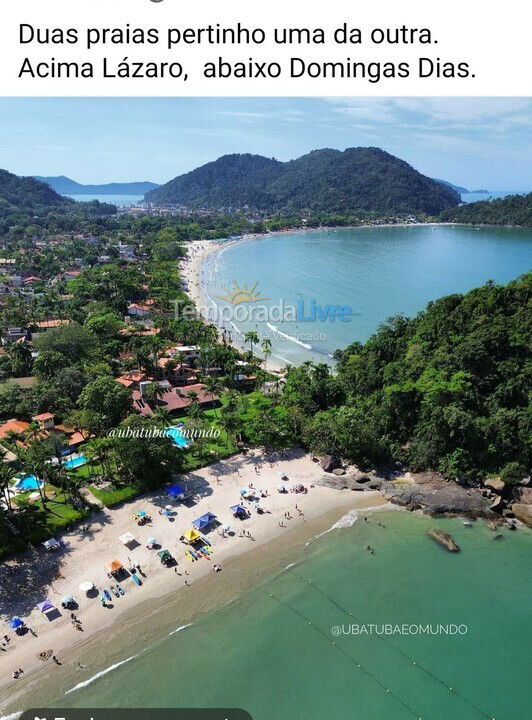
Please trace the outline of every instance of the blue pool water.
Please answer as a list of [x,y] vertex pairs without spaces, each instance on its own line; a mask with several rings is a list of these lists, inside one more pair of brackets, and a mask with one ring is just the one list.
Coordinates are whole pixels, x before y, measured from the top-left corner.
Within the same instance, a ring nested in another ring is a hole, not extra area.
[[19,490],[26,491],[30,491],[35,490],[42,486],[42,482],[34,475],[27,475],[16,482],[15,487]]
[[175,445],[182,448],[186,448],[189,444],[188,440],[184,437],[183,433],[180,427],[179,426],[166,428],[165,429],[166,434],[172,439]]
[[88,459],[82,456],[81,456],[67,461],[63,466],[67,469],[75,469],[84,465],[88,462]]

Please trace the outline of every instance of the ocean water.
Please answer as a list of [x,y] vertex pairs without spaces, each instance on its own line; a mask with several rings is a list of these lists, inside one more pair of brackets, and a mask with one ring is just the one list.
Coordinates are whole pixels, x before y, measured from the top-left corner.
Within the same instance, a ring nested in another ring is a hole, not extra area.
[[131,206],[142,202],[144,195],[104,194],[67,194],[66,196],[71,198],[79,202],[86,202],[94,200],[97,200],[103,203],[115,204],[116,205]]
[[[262,300],[233,307],[234,317],[228,320],[226,313],[220,322],[231,334],[232,340],[243,346],[245,332],[252,329],[271,340],[273,353],[280,362],[300,363],[309,360],[330,362],[332,353],[355,340],[364,341],[391,315],[402,314],[412,316],[424,308],[427,302],[448,294],[465,292],[490,280],[506,283],[532,268],[532,231],[523,229],[420,225],[403,227],[377,227],[285,233],[228,245],[206,259],[202,268],[202,279],[207,295],[207,306],[212,314],[215,305],[218,309],[218,319],[232,307],[225,299],[234,284],[251,287],[257,282],[255,291]],[[296,307],[298,302],[303,302],[303,315],[309,318],[312,300],[323,309],[327,306],[348,306],[352,313],[348,322],[334,320],[304,322],[275,318],[287,316],[271,309],[282,305]],[[267,308],[268,316],[261,317],[259,307]]]
[[[229,604],[207,614],[132,657],[124,653],[124,660],[54,701],[56,707],[243,707],[257,720],[408,720],[414,717],[435,720],[489,718],[521,720],[529,716],[529,681],[532,574],[530,559],[532,531],[505,531],[499,540],[480,520],[467,529],[460,519],[435,519],[404,512],[382,512],[318,538],[301,553],[301,561]],[[433,526],[450,532],[462,550],[451,555],[425,535]],[[393,634],[383,635],[384,624],[393,628]],[[371,544],[374,555],[364,549]]]

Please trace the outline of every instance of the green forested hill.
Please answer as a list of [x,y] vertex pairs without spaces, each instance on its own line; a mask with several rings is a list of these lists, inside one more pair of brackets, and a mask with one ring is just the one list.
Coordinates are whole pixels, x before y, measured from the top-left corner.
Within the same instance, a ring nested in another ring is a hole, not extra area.
[[510,225],[526,227],[532,227],[532,192],[524,195],[513,195],[498,199],[480,201],[459,206],[443,211],[440,216],[441,220],[445,222],[452,222],[474,224],[503,225]]
[[0,217],[17,212],[31,212],[37,214],[50,209],[74,205],[74,201],[63,197],[58,194],[47,185],[30,177],[20,177],[0,168]]
[[422,175],[405,162],[377,148],[350,148],[344,151],[328,149],[317,150],[290,162],[283,162],[256,155],[227,155],[175,179],[146,195],[146,200],[155,203],[180,205],[192,208],[231,209],[247,207],[266,212],[320,211],[332,213],[344,213],[360,210],[386,213],[420,213],[434,214],[458,204],[461,198],[455,191],[439,182]]
[[436,469],[451,477],[474,479],[502,471],[507,480],[528,474],[532,465],[532,420],[530,401],[532,391],[531,358],[532,318],[532,273],[504,286],[489,283],[464,295],[451,295],[430,303],[425,310],[413,319],[391,318],[365,344],[355,343],[338,353],[338,375],[330,376],[324,366],[291,368],[283,398],[294,417],[299,417],[305,442],[312,451],[334,453],[368,464],[380,461],[401,460],[414,470]]

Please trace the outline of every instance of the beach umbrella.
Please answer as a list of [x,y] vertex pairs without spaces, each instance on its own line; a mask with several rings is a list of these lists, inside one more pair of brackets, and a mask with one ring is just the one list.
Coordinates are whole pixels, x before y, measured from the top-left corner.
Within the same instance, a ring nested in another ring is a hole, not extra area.
[[17,629],[22,626],[24,625],[24,623],[21,618],[17,617],[13,617],[11,621],[9,623],[9,627],[13,629]]
[[224,531],[226,532],[230,531],[231,527],[230,525],[224,525],[223,528]]
[[66,595],[61,599],[61,603],[68,604],[74,602],[74,599],[72,595]]
[[55,607],[47,598],[46,600],[38,604],[37,607],[41,612],[41,613],[45,613],[53,609],[55,609]]
[[135,517],[141,518],[146,517],[147,513],[144,511],[140,511],[135,514]]
[[277,489],[279,490],[277,491],[284,493],[286,489],[284,485],[282,484],[280,484]]
[[93,583],[89,581],[84,581],[86,582],[82,582],[79,586],[79,589],[83,592],[88,592],[93,589],[94,589],[94,585]]
[[123,569],[123,564],[116,560],[114,560],[106,564],[106,568],[110,573],[116,572],[122,569]]
[[163,515],[168,516],[172,515],[171,514],[171,511],[167,509],[164,509],[163,511]]
[[246,496],[248,494],[248,490],[247,489],[243,489],[240,491],[240,495],[242,496]]
[[167,510],[172,510],[173,508],[174,507],[170,505],[166,505],[165,508]]
[[157,543],[157,538],[153,537],[147,540],[147,544],[152,545],[158,544]]
[[288,477],[285,471],[283,470],[279,470],[278,473],[278,475],[282,478]]

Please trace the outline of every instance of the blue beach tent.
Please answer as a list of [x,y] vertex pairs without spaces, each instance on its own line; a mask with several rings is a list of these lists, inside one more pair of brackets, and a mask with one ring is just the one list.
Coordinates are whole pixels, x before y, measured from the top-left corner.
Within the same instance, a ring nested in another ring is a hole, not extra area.
[[193,527],[199,530],[206,528],[210,525],[216,520],[216,516],[210,512],[203,515],[192,522]]
[[231,506],[230,509],[233,514],[237,516],[247,516],[247,511],[242,505],[236,504],[238,505]]
[[167,495],[175,499],[184,497],[185,495],[185,491],[177,484],[173,484],[167,488]]

